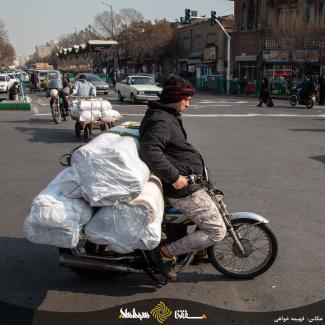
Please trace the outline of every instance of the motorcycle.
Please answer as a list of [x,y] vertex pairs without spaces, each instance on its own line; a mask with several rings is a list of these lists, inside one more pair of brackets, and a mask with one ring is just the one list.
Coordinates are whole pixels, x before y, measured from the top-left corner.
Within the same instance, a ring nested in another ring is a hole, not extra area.
[[[208,171],[205,167],[204,176],[193,175],[189,176],[189,186],[199,186],[205,189],[218,208],[227,228],[227,234],[223,240],[207,248],[209,261],[216,270],[229,277],[240,279],[251,279],[267,271],[273,264],[277,256],[278,248],[277,239],[268,225],[269,221],[260,215],[249,212],[243,212],[229,213],[223,200],[225,194],[215,187],[209,177]],[[119,254],[112,251],[108,246],[94,244],[88,240],[83,230],[81,230],[78,245],[74,249],[59,248],[59,265],[70,269],[81,276],[105,275],[110,272],[127,273],[139,273],[146,274],[158,284],[165,284],[169,281],[164,275],[159,273],[158,269],[151,256],[150,251],[137,250],[128,254]],[[168,243],[178,240],[186,235],[189,227],[196,229],[196,225],[178,210],[170,206],[166,206],[162,224],[162,242]],[[192,262],[197,252],[193,251],[178,257],[176,265],[174,266],[176,273],[184,271]],[[62,156],[60,163],[65,166],[71,166],[71,153]]]
[[56,124],[57,124],[61,123],[62,118],[65,122],[68,115],[68,112],[64,106],[63,98],[60,92],[63,90],[51,89],[50,94],[51,99],[50,100],[50,104],[52,116]]
[[307,95],[305,99],[301,98],[300,93],[301,90],[296,88],[297,87],[293,87],[291,91],[292,93],[292,95],[290,99],[290,103],[293,107],[297,105],[298,104],[306,106],[307,109],[311,109],[316,101],[316,94],[313,94],[308,96]]

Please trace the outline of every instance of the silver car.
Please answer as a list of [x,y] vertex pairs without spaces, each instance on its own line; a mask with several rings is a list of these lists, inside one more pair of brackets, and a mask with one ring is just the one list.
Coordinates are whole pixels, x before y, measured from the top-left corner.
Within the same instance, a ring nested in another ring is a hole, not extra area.
[[109,90],[109,86],[107,82],[103,81],[100,77],[94,74],[84,73],[86,74],[84,74],[87,81],[92,83],[96,88],[96,93],[103,93],[106,95],[107,95]]

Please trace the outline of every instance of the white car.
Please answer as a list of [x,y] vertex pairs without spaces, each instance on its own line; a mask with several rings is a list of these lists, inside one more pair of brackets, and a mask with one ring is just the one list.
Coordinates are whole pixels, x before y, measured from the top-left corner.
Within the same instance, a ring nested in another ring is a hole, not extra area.
[[3,92],[8,92],[9,88],[11,87],[14,82],[15,81],[12,81],[8,75],[9,74],[0,74],[0,93]]
[[17,78],[14,73],[9,73],[7,74],[12,82],[12,83],[16,82],[20,82],[19,81]]
[[124,80],[115,84],[115,89],[118,95],[119,100],[122,101],[125,99],[130,99],[132,103],[136,103],[138,101],[145,101],[154,100],[154,101],[159,99],[158,95],[162,92],[162,88],[157,86],[153,78],[154,77],[142,75],[130,75]]

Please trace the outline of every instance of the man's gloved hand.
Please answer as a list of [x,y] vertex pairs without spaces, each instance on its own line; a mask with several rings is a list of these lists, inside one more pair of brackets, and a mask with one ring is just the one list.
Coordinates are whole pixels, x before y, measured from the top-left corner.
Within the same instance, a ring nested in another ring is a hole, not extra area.
[[180,175],[176,182],[175,182],[171,185],[177,190],[179,190],[183,188],[188,186],[188,181],[186,176],[184,176]]

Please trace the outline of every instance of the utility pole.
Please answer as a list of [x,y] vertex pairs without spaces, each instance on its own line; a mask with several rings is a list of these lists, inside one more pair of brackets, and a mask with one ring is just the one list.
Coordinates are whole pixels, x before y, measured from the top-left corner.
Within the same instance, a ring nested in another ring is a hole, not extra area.
[[111,39],[113,35],[113,10],[112,5],[108,4],[110,3],[104,2],[102,1],[101,3],[106,6],[109,7],[110,7],[110,11],[111,27]]
[[219,26],[225,34],[227,38],[227,72],[226,76],[227,82],[227,94],[231,93],[230,92],[230,80],[231,62],[231,37],[217,18],[216,16],[216,12],[215,11],[211,11],[211,25],[218,24]]

